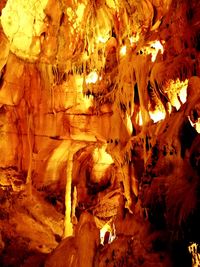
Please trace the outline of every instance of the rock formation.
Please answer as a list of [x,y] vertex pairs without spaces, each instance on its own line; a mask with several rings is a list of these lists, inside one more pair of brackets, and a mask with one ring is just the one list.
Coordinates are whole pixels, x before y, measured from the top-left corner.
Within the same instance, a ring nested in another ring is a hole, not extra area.
[[0,7],[0,266],[5,267],[136,267],[179,267],[200,266],[199,244],[200,202],[200,63],[200,2],[195,0],[24,0],[1,0]]

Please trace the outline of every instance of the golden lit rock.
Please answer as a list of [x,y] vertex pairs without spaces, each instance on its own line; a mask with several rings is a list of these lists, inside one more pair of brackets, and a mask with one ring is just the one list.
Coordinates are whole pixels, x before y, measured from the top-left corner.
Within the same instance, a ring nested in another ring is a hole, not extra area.
[[21,267],[87,267],[98,266],[145,267],[197,266],[199,259],[199,200],[200,115],[200,2],[196,0],[187,1],[155,0],[128,1],[108,0],[59,0],[23,0],[1,0],[0,6],[0,199],[0,266]]
[[8,38],[11,44],[11,51],[18,56],[31,61],[37,59],[41,49],[40,44],[40,36],[44,29],[44,21],[45,15],[44,11],[47,4],[48,0],[38,1],[32,0],[34,1],[23,1],[23,3],[20,1],[16,1],[8,0],[5,7],[2,11],[1,22],[4,32]]
[[155,122],[154,123],[161,121],[159,120],[164,120],[166,115],[165,111],[163,109],[162,111],[158,109],[154,110],[156,111],[150,111],[150,115],[151,119]]

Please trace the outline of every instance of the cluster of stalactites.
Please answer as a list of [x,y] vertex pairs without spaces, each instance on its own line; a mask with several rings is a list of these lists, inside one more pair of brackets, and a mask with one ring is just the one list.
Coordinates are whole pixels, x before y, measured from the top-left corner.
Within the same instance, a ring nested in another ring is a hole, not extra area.
[[[84,96],[83,100],[86,109],[92,106],[94,98],[99,100],[100,105],[105,102],[115,103],[130,135],[133,131],[133,125],[137,127],[147,125],[150,121],[156,123],[165,118],[167,114],[171,113],[173,107],[179,110],[182,104],[186,102],[188,80],[169,79],[161,89],[152,74],[148,82],[148,72],[153,68],[155,63],[162,62],[162,55],[165,49],[165,40],[150,39],[145,41],[144,37],[148,30],[153,35],[159,28],[162,16],[166,13],[170,6],[171,1],[162,1],[162,8],[161,1],[119,1],[115,0],[97,1],[80,0],[70,4],[63,1],[48,0],[39,1],[33,0],[25,2],[9,0],[2,11],[1,22],[4,32],[10,43],[10,50],[19,57],[28,60],[52,63],[52,76],[55,68],[57,74],[55,79],[58,84],[65,75],[74,75]],[[159,92],[160,90],[168,102],[164,104],[161,99]],[[153,10],[157,10],[156,17]]]

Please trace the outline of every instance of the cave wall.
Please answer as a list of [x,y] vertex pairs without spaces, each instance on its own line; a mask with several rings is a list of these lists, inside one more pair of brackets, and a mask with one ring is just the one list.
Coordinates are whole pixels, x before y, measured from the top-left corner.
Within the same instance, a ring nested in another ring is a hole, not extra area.
[[[200,20],[199,16],[200,6],[199,1],[165,1],[161,0],[123,1],[108,0],[104,1],[58,1],[54,0],[26,1],[7,0],[0,3],[1,18],[0,37],[0,196],[1,211],[0,218],[0,249],[2,266],[84,266],[190,266],[191,260],[187,247],[190,242],[199,242],[198,228],[199,218],[199,184],[200,82],[199,56],[200,46]],[[115,240],[110,244],[105,236],[104,245],[100,244],[99,233],[106,224],[111,235],[115,236]]]

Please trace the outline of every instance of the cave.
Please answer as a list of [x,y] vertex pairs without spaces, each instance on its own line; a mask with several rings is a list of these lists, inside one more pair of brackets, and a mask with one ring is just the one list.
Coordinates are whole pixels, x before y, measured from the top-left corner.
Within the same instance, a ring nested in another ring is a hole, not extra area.
[[0,0],[0,267],[196,267],[200,266],[200,75],[200,0]]

